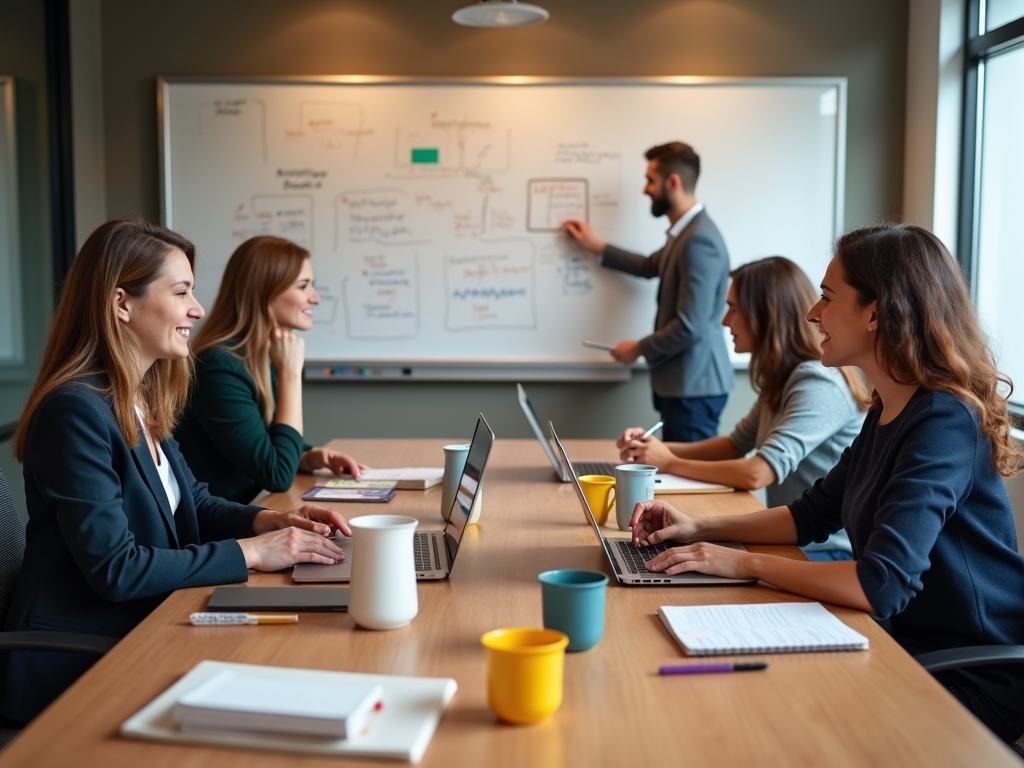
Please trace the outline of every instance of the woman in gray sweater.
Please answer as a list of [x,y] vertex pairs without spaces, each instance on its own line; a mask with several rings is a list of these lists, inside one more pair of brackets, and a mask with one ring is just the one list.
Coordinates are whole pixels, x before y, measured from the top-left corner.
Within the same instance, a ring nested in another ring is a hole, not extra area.
[[[809,279],[795,263],[778,255],[743,265],[732,272],[723,324],[731,330],[736,351],[751,353],[749,376],[759,399],[728,437],[716,437],[693,443],[664,443],[652,437],[642,440],[643,428],[628,428],[617,441],[622,461],[652,464],[664,472],[748,490],[765,488],[769,508],[788,504],[832,468],[860,430],[868,397],[866,386],[855,369],[825,368],[820,363],[821,352],[815,330],[803,317],[818,297]],[[829,542],[843,549],[842,542]]]

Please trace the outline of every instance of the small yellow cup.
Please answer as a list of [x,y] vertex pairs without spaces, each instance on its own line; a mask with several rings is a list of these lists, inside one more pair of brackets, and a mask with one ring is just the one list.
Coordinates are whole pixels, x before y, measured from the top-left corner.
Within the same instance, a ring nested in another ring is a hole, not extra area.
[[598,525],[604,526],[609,514],[615,503],[615,478],[610,476],[594,475],[585,475],[578,478],[580,485]]
[[562,701],[565,648],[570,640],[565,634],[554,630],[523,628],[505,628],[491,631],[481,636],[481,642],[487,650],[488,672],[487,678],[489,703],[492,709],[503,721],[519,724],[540,722],[558,710]]

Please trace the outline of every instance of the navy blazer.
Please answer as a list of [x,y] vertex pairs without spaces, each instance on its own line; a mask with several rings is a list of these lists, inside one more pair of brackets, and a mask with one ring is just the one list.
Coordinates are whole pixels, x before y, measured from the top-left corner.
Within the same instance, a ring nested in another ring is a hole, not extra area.
[[[205,484],[196,482],[172,439],[160,444],[181,489],[181,502],[173,514],[144,437],[133,450],[123,438],[112,411],[109,396],[99,392],[100,380],[84,379],[64,387],[45,400],[33,418],[23,463],[28,515],[25,556],[5,623],[6,630],[53,630],[123,637],[175,589],[248,580],[244,557],[236,539],[252,536],[252,521],[261,508],[233,503],[210,495]],[[28,722],[93,662],[88,657],[42,652],[10,652],[7,659],[2,714],[18,722]]]
[[648,258],[608,245],[603,252],[602,266],[646,278],[660,277],[655,332],[640,340],[641,351],[650,367],[653,392],[662,397],[713,397],[728,394],[734,387],[734,376],[721,323],[724,313],[729,271],[729,257],[723,238],[705,210],[696,215],[680,234]]

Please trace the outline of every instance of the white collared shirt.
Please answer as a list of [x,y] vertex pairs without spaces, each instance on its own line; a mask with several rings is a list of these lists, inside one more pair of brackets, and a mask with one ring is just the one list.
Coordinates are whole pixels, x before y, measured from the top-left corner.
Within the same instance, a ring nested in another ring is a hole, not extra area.
[[691,208],[671,226],[667,233],[667,235],[670,240],[678,237],[693,220],[698,215],[705,209],[703,203],[697,203]]
[[[159,442],[157,442],[156,447],[158,458],[156,467],[169,503],[172,515],[174,515],[181,499],[180,487]],[[142,410],[137,404],[135,408],[145,437],[145,424]]]

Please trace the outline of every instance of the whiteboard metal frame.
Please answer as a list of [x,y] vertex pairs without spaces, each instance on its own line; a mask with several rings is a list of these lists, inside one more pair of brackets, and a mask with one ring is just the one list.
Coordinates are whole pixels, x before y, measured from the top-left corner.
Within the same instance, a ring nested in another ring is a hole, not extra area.
[[[304,76],[162,76],[157,78],[158,140],[161,214],[164,225],[174,229],[171,207],[169,88],[178,84],[271,85],[333,85],[456,86],[493,85],[513,87],[537,85],[552,86],[613,86],[658,85],[667,87],[690,86],[772,87],[779,86],[831,86],[837,89],[834,205],[833,210],[833,234],[836,239],[844,232],[847,125],[848,78],[840,76],[778,77],[686,76],[590,77],[505,75],[501,76],[440,76],[308,75]],[[317,380],[384,380],[573,381],[624,381],[630,378],[632,368],[593,358],[559,362],[526,358],[490,358],[471,364],[463,360],[432,359],[428,360],[375,361],[311,359],[306,361],[305,377]],[[365,369],[365,374],[329,374],[327,369]],[[748,362],[734,362],[735,369],[747,369]],[[647,368],[642,358],[635,368]]]
[[[9,225],[6,232],[0,232],[0,237],[6,240],[4,244],[11,261],[2,267],[9,277],[8,294],[0,293],[0,300],[9,307],[13,324],[13,355],[0,358],[0,380],[11,380],[24,378],[27,374],[25,370],[24,323],[21,295],[21,257],[19,223],[17,144],[15,94],[15,77],[6,75],[0,77],[0,100],[3,106],[2,117],[6,143],[0,147],[5,156],[5,161],[9,172],[6,178],[0,178],[6,189],[8,204],[7,216]],[[0,248],[1,257],[5,248]]]

